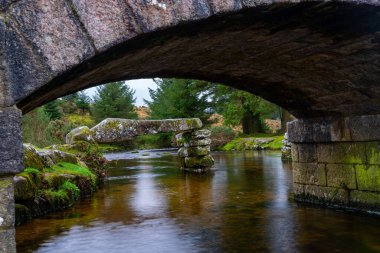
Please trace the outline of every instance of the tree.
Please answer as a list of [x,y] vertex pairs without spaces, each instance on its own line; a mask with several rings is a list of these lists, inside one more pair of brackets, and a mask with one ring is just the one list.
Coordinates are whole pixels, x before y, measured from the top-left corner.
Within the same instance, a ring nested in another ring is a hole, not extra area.
[[155,119],[176,118],[182,118],[195,117],[200,118],[204,123],[208,117],[206,111],[209,106],[209,102],[207,100],[207,94],[203,93],[204,89],[200,88],[201,81],[194,80],[172,79],[156,79],[155,81],[158,86],[156,90],[149,89],[150,96],[152,101],[145,100],[151,111],[151,118]]
[[113,82],[98,87],[95,95],[93,99],[94,103],[92,109],[93,114],[97,122],[109,117],[120,118],[128,118],[133,119],[137,118],[137,114],[134,110],[134,105],[135,99],[134,97],[135,91],[131,89],[123,82]]
[[61,114],[58,107],[57,100],[54,100],[50,102],[46,104],[45,103],[44,110],[46,114],[47,114],[51,121],[54,120],[59,119],[61,118]]
[[217,85],[213,90],[213,99],[216,111],[223,115],[226,124],[235,126],[241,124],[243,129],[243,134],[250,134],[260,132],[264,132],[266,126],[264,122],[264,118],[274,118],[278,117],[279,107],[263,99],[245,91],[238,90],[233,88],[221,85]]
[[23,140],[24,143],[32,143],[40,147],[45,147],[55,142],[46,129],[49,124],[50,120],[49,115],[45,111],[43,107],[38,107],[32,111],[22,116],[22,120],[23,124],[22,123],[23,132],[22,130]]
[[83,113],[86,111],[88,111],[90,108],[90,100],[91,100],[89,96],[88,97],[84,91],[81,91],[77,93],[77,96],[75,100],[75,103],[78,109],[81,109]]

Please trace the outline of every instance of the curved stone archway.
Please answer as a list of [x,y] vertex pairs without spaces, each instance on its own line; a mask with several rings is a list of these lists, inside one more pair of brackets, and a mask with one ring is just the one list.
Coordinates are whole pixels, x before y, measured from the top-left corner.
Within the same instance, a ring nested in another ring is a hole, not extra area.
[[292,150],[294,169],[295,194],[298,199],[327,205],[334,204],[363,209],[380,210],[380,163],[378,145],[380,133],[380,21],[378,17],[380,0],[313,1],[303,0],[151,0],[144,1],[132,0],[1,0],[0,5],[0,108],[0,196],[3,201],[0,205],[0,241],[7,252],[14,252],[14,240],[9,239],[14,233],[13,189],[8,176],[22,170],[21,114],[54,99],[67,94],[110,81],[152,77],[173,77],[201,79],[221,83],[251,92],[283,107],[301,120],[289,124],[289,138],[294,144]]
[[19,0],[15,1],[2,1],[3,17],[0,21],[0,31],[3,35],[1,55],[3,66],[0,104],[5,107],[15,104],[25,112],[63,95],[92,86],[110,81],[152,77],[176,77],[201,79],[222,83],[254,93],[283,107],[297,117],[336,116],[347,116],[379,113],[379,64],[380,54],[379,38],[380,24],[377,14],[380,8],[377,1],[300,1],[204,0],[160,1],[110,0],[106,1],[84,0],[57,1],[47,0],[31,1]]

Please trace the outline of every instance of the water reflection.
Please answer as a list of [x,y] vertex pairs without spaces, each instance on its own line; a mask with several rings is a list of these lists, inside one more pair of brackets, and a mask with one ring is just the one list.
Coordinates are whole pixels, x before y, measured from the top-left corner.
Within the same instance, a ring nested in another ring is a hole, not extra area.
[[282,164],[278,153],[258,152],[213,153],[217,165],[213,173],[206,175],[183,174],[178,171],[176,157],[163,151],[149,151],[149,160],[145,154],[143,159],[127,153],[110,155],[116,159],[106,188],[98,192],[94,198],[81,202],[72,210],[47,216],[17,228],[17,245],[19,252],[210,252],[366,252],[380,252],[379,230],[380,220],[374,217],[363,217],[329,210],[299,205],[289,200],[291,193],[291,169],[288,164]]
[[165,214],[167,205],[165,197],[162,193],[159,185],[156,184],[155,179],[156,175],[148,171],[153,168],[150,166],[143,166],[141,174],[137,179],[135,183],[135,193],[131,196],[125,196],[125,201],[129,201],[135,212],[137,216],[154,217],[159,217]]

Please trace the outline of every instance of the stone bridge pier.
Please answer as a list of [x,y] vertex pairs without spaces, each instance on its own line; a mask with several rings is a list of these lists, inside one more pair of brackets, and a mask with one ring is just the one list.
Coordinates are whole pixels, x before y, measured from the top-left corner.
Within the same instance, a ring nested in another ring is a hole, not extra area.
[[14,196],[13,175],[20,172],[23,169],[22,164],[22,149],[21,126],[21,111],[15,107],[6,107],[0,108],[0,252],[4,252],[9,253],[16,252],[15,239],[15,231],[14,227],[15,219]]
[[301,119],[288,123],[288,131],[289,139],[292,143],[294,195],[297,201],[368,211],[380,211],[380,115],[368,115],[370,116],[330,117],[307,119]]

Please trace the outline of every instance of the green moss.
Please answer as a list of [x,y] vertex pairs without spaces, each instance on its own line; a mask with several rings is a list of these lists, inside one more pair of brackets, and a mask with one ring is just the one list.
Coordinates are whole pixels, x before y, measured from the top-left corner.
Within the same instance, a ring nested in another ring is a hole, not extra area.
[[33,150],[34,147],[30,147],[26,146],[23,150],[24,154],[24,166],[26,167],[30,167],[35,168],[41,170],[45,167],[45,165],[42,158],[36,153]]
[[72,114],[68,114],[66,118],[69,123],[75,126],[81,126],[85,125],[86,126],[91,127],[95,126],[95,122],[91,115],[85,114],[87,115]]
[[26,184],[25,182],[20,184],[16,183],[15,186],[15,198],[18,199],[32,199],[37,196],[38,192],[38,190],[41,186],[41,172],[38,170],[34,168],[25,168],[24,171],[16,175],[22,177],[26,179]]
[[74,184],[69,181],[65,181],[62,185],[61,188],[71,195],[73,199],[77,200],[80,196],[80,189]]
[[366,148],[366,155],[368,160],[368,164],[380,164],[380,147],[378,142],[369,142],[371,143],[367,143]]
[[120,124],[122,123],[116,120],[109,120],[111,121],[107,121],[106,124],[103,125],[103,126],[105,130],[114,129],[118,129]]
[[273,137],[275,138],[274,140],[267,144],[266,144],[261,145],[265,148],[272,150],[281,150],[281,149],[283,145],[284,136],[282,134],[281,136],[277,136]]
[[213,158],[209,155],[202,157],[186,157],[185,160],[185,167],[188,168],[197,168],[201,167],[202,168],[211,167],[214,163],[214,162]]
[[125,146],[118,145],[104,144],[98,144],[98,151],[102,153],[111,152],[123,151],[127,149]]
[[[264,139],[268,137],[257,137],[259,136],[244,138],[238,138],[233,140],[226,144],[223,148],[223,150],[228,151],[235,150],[239,151],[244,150],[257,150],[266,149],[275,150],[279,150],[282,148],[284,136],[280,135],[282,136],[272,136],[267,139],[271,140],[267,143],[262,143],[258,142],[258,139]],[[269,136],[267,135],[265,134],[265,136]]]
[[55,209],[61,209],[66,208],[72,204],[72,203],[66,190],[62,189],[60,189],[57,191],[52,190],[50,189],[46,189],[48,190],[43,190],[41,195],[43,199],[44,199]]
[[45,169],[46,172],[51,172],[61,174],[65,174],[74,175],[87,178],[90,179],[94,187],[96,186],[96,176],[87,168],[75,164],[63,162],[61,162],[57,164],[48,169]]
[[380,166],[378,165],[355,165],[357,182],[359,191],[360,190],[375,191],[380,191]]
[[24,171],[25,172],[31,174],[40,175],[41,173],[38,169],[27,167],[29,168],[25,168]]
[[12,186],[13,181],[12,183],[12,178],[10,177],[8,178],[0,178],[0,188],[6,188],[10,186],[11,184]]

